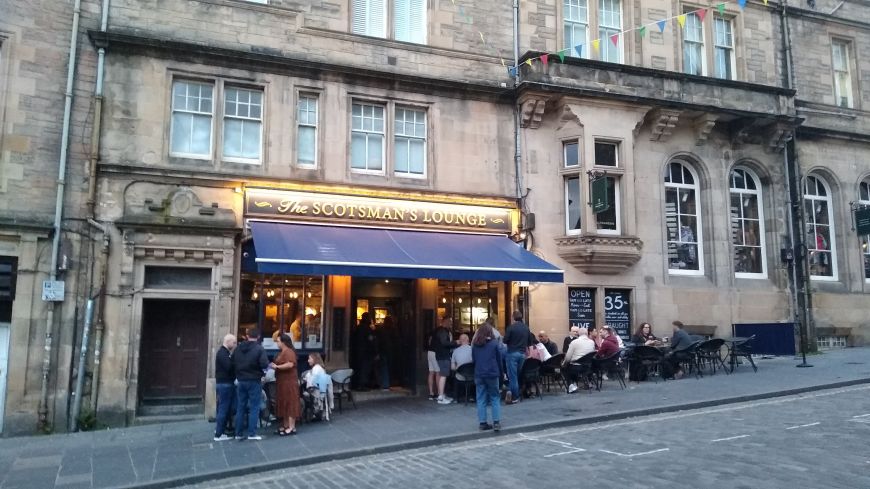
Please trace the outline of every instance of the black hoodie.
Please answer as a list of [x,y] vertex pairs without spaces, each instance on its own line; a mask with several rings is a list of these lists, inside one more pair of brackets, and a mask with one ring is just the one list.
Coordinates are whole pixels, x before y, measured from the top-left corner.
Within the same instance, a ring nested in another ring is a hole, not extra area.
[[218,384],[232,384],[235,379],[231,353],[225,346],[221,346],[216,355],[215,376],[215,382]]
[[236,378],[240,381],[260,381],[264,374],[264,370],[268,367],[269,362],[265,351],[259,343],[255,341],[245,341],[240,343],[233,353],[232,360]]

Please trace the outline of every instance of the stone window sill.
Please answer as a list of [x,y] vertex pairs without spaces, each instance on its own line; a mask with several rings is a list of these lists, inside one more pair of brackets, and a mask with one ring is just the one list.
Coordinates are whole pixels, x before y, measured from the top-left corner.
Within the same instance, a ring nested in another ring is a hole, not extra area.
[[641,257],[643,243],[639,238],[627,236],[606,236],[589,235],[585,236],[568,236],[556,238],[556,242],[559,256],[581,271],[588,274],[602,274],[613,275],[622,273],[635,264]]

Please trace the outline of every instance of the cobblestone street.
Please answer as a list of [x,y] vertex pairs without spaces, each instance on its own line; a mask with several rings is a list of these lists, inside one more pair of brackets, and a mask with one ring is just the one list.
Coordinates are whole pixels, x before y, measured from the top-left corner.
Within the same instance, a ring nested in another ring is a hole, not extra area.
[[[870,487],[870,451],[866,442],[870,434],[870,386],[864,386],[769,400],[562,429],[506,435],[452,445],[326,463],[222,481],[219,487],[260,489],[289,488],[379,488],[564,487],[581,485],[589,487],[752,488],[822,487],[831,488]],[[215,487],[216,482],[208,482],[193,488]]]

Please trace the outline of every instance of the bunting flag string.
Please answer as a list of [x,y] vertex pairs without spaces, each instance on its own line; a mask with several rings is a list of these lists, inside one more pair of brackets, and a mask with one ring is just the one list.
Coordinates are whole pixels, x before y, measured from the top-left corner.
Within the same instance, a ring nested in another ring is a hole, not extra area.
[[[658,27],[660,33],[664,32],[669,21],[676,20],[681,28],[685,28],[688,15],[696,15],[702,23],[710,10],[715,9],[721,17],[726,14],[726,4],[735,3],[735,0],[727,0],[708,7],[702,8],[645,24],[610,35],[609,38],[614,46],[618,46],[620,38],[633,31],[637,31],[641,39],[645,38],[648,28],[654,25]],[[548,65],[549,57],[554,54],[559,57],[559,63],[564,63],[565,58],[573,49],[579,57],[583,57],[584,44],[580,43],[572,47],[564,48],[553,53],[543,54],[537,57],[527,59],[522,63],[532,67],[535,61],[540,60],[545,69]],[[600,49],[601,38],[590,41],[593,51],[597,53]],[[747,0],[736,0],[741,10],[745,10]],[[509,67],[509,73],[513,76],[519,74],[515,67]],[[765,6],[769,0],[763,0]],[[455,0],[451,0],[455,5]],[[483,33],[480,38],[483,39]]]

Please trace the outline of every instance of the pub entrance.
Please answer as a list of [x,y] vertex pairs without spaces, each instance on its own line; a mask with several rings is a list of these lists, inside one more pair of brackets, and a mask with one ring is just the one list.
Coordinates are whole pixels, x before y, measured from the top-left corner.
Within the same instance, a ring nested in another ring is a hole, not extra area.
[[208,352],[208,324],[210,301],[202,300],[144,299],[142,307],[142,328],[139,367],[139,398],[142,406],[157,405],[203,403],[204,399]]
[[[351,287],[352,309],[354,313],[350,339],[349,364],[354,370],[354,387],[360,390],[373,389],[386,389],[410,392],[416,391],[416,360],[421,350],[416,339],[417,322],[415,310],[416,294],[416,281],[407,279],[374,279],[353,277]],[[368,314],[371,322],[371,329],[365,329],[359,326],[364,314]]]

